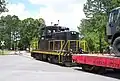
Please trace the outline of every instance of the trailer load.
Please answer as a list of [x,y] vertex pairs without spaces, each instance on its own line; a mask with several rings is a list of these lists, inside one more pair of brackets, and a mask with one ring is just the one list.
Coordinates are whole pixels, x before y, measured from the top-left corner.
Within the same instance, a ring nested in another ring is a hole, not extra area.
[[106,30],[107,30],[106,32],[107,36],[106,34],[109,44],[110,42],[112,49],[113,47],[112,51],[115,55],[115,56],[119,57],[120,55],[120,7],[118,7],[114,9],[110,12],[108,24],[107,23]]

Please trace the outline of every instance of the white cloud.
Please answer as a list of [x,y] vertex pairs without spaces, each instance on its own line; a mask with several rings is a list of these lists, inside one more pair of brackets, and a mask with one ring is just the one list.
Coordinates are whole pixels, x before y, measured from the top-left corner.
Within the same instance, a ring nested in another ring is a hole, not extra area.
[[52,22],[57,22],[58,18],[60,21],[60,25],[69,27],[72,31],[73,30],[77,31],[77,27],[80,23],[80,20],[83,18],[85,18],[85,16],[83,12],[83,4],[85,1],[86,0],[82,0],[78,2],[77,0],[29,0],[31,3],[39,5],[40,3],[40,5],[44,5],[47,7],[43,8],[40,8],[40,11],[37,17],[41,17],[45,19],[47,25],[50,25],[52,20]]
[[35,4],[32,6],[37,5],[43,5],[46,7],[40,7],[40,11],[35,13],[37,13],[37,15],[31,14],[28,9],[27,11],[24,3],[10,4],[7,6],[9,10],[9,12],[7,13],[1,14],[4,15],[8,15],[6,14],[15,15],[19,16],[20,19],[24,19],[30,17],[39,18],[41,17],[45,19],[47,25],[50,25],[52,21],[53,22],[56,23],[59,18],[60,22],[60,25],[68,27],[72,30],[73,30],[77,31],[77,27],[80,23],[80,20],[83,18],[85,18],[85,16],[83,12],[83,3],[87,1],[85,0],[78,0],[80,1],[76,0],[28,0],[33,4]]
[[48,5],[48,6],[57,4],[66,3],[70,3],[74,1],[77,1],[75,0],[28,0],[33,4],[41,4]]
[[85,17],[83,11],[82,13],[82,8],[78,6],[81,6],[79,5],[75,4],[77,5],[72,5],[73,7],[73,11],[69,13],[59,13],[54,11],[54,9],[50,8],[51,7],[45,8],[40,9],[40,12],[38,16],[37,17],[37,18],[41,17],[45,19],[47,25],[50,25],[51,23],[51,21],[55,23],[56,23],[59,18],[60,22],[60,25],[69,27],[72,31],[73,30],[77,31],[77,27],[80,23],[80,19],[84,18]]
[[25,8],[25,5],[23,3],[19,3],[17,4],[8,4],[7,7],[9,11],[9,12],[2,13],[1,15],[5,15],[3,16],[10,15],[17,15],[20,19],[24,19],[32,16],[31,15]]

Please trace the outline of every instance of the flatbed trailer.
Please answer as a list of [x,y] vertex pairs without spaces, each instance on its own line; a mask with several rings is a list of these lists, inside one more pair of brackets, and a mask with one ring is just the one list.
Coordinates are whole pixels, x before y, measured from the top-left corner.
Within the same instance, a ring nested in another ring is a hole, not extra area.
[[113,69],[115,71],[120,71],[120,57],[115,57],[114,54],[109,55],[111,54],[103,54],[105,55],[101,54],[75,54],[71,56],[73,57],[72,58],[73,62],[74,62],[81,66],[82,68],[82,70],[87,71],[99,73],[103,73],[106,72],[106,69]]

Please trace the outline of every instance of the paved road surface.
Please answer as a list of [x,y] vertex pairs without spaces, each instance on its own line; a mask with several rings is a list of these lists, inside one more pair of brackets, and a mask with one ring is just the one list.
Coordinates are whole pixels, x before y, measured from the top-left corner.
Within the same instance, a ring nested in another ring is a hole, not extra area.
[[[78,70],[78,67],[74,67],[68,68],[69,67],[64,67],[57,65],[47,63],[39,61],[33,59],[28,57],[28,59],[26,56],[12,55],[7,55],[9,56],[5,55],[7,56],[0,56],[0,81],[120,81],[120,78],[119,80],[117,76],[117,78],[109,77],[107,77],[112,75],[101,76],[103,75],[98,75],[90,73],[84,72],[80,70]],[[113,76],[113,73],[109,73],[112,74]]]

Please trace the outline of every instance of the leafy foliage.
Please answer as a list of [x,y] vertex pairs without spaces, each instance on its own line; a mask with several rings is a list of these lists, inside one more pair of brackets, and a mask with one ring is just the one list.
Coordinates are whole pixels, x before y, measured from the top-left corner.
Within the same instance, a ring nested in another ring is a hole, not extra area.
[[[21,25],[20,28],[21,26],[20,34],[21,38],[20,36],[21,39],[20,42],[22,45],[21,44],[22,48],[30,48],[30,43],[33,39],[34,41],[34,38],[40,38],[41,34],[41,26],[42,28],[45,24],[44,20],[41,18],[40,19],[26,18],[28,19],[23,19],[25,20],[21,21]],[[41,21],[39,20],[41,19]]]
[[101,51],[101,49],[107,48],[105,47],[109,44],[105,41],[106,29],[106,27],[108,19],[109,14],[112,9],[120,6],[120,0],[86,0],[88,1],[84,4],[84,8],[83,10],[86,16],[86,19],[82,19],[81,22],[80,26],[78,28],[82,36],[83,34],[84,38],[88,43],[88,44],[90,51]]
[[87,0],[87,1],[84,5],[84,9],[83,10],[87,18],[88,17],[89,18],[94,16],[94,15],[99,13],[100,14],[104,13],[109,14],[109,13],[112,9],[120,6],[119,2],[120,4],[120,0]]
[[45,24],[44,18],[43,20],[42,18],[38,19],[29,18],[22,20],[20,20],[18,16],[12,15],[14,16],[8,15],[6,16],[2,16],[0,20],[1,29],[0,32],[0,41],[5,41],[5,48],[9,48],[7,49],[14,48],[14,50],[17,45],[20,49],[21,48],[25,49],[30,47],[30,43],[33,39],[34,38],[39,38],[41,35],[40,31],[41,32],[40,28],[41,29]]
[[6,3],[7,4],[5,0],[0,0],[0,13],[5,12],[9,11],[8,10],[6,7]]
[[1,23],[1,29],[0,36],[1,34],[0,39],[1,41],[5,41],[5,46],[9,48],[10,48],[11,42],[13,42],[11,36],[11,32],[12,32],[14,37],[15,37],[15,33],[14,35],[15,31],[19,31],[18,28],[19,30],[18,25],[19,21],[20,21],[18,17],[14,15],[13,16],[9,15],[5,16],[2,16],[0,21]]

